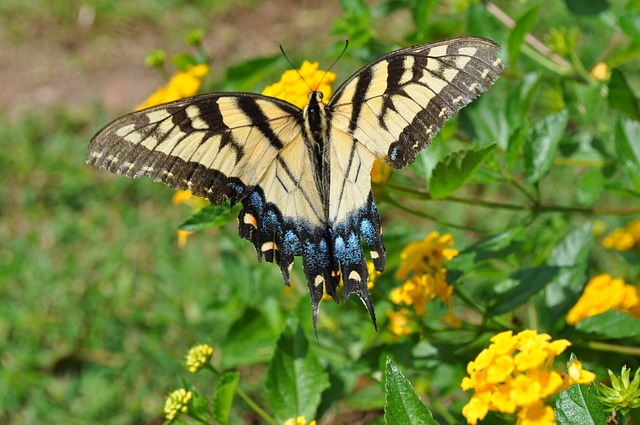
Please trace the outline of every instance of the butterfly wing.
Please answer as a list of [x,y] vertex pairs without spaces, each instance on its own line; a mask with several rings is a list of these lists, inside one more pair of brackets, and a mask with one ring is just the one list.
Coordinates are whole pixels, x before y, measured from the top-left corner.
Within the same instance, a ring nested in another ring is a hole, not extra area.
[[446,120],[490,87],[498,77],[503,65],[496,55],[500,47],[496,43],[482,38],[464,37],[411,47],[393,52],[374,61],[357,72],[338,89],[327,107],[329,118],[330,171],[329,216],[335,255],[339,261],[345,283],[345,299],[352,291],[361,298],[374,317],[367,285],[368,274],[360,239],[365,239],[376,270],[381,271],[385,268],[385,255],[377,209],[371,193],[370,174],[373,162],[376,157],[399,169],[414,160],[419,151],[427,146]]
[[240,93],[225,93],[204,95],[165,104],[129,114],[110,123],[91,140],[86,162],[97,167],[135,178],[146,175],[175,189],[188,189],[195,195],[204,197],[216,204],[230,198],[232,203],[242,202],[244,207],[239,216],[239,236],[252,241],[260,258],[279,263],[287,285],[294,256],[303,255],[303,243],[313,229],[325,227],[323,204],[310,167],[311,160],[302,135],[301,110],[288,103],[264,96]]
[[398,50],[381,57],[360,70],[339,88],[329,104],[332,114],[332,126],[349,135],[359,142],[361,147],[395,168],[400,168],[414,161],[419,151],[426,147],[448,119],[493,85],[502,70],[502,63],[496,56],[500,46],[490,40],[474,37],[462,37]]

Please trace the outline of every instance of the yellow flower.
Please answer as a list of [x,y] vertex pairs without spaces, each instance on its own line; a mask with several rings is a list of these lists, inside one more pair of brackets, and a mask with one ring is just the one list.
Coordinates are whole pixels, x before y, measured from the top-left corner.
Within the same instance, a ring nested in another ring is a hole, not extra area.
[[603,62],[599,62],[591,69],[590,74],[592,77],[598,80],[608,80],[610,76],[611,71],[607,64]]
[[613,249],[619,251],[625,251],[640,247],[640,220],[633,220],[627,224],[624,228],[616,228],[602,240],[602,246],[606,249]]
[[460,327],[463,322],[454,314],[452,296],[454,288],[446,283],[446,275],[445,260],[450,260],[458,254],[457,250],[448,247],[453,244],[453,238],[451,234],[441,235],[437,232],[432,232],[423,241],[408,243],[401,254],[401,263],[396,273],[397,279],[407,279],[403,284],[393,289],[388,297],[395,304],[413,306],[416,316],[423,317],[427,314],[427,303],[437,298],[444,302],[448,303],[448,313],[441,319],[448,325],[454,327]]
[[411,325],[410,318],[411,320],[411,314],[409,310],[405,309],[401,309],[397,312],[391,309],[387,312],[389,319],[389,328],[391,333],[396,336],[403,336],[411,334],[414,330]]
[[371,176],[371,181],[378,184],[384,184],[388,179],[390,175],[391,170],[389,166],[377,157],[374,161],[372,169],[370,174]]
[[192,347],[188,352],[186,357],[185,364],[189,372],[194,373],[198,371],[204,367],[210,360],[213,354],[214,348],[206,344],[200,344]]
[[316,425],[316,421],[312,420],[311,422],[307,422],[306,418],[303,416],[299,416],[299,417],[286,420],[283,425]]
[[172,420],[181,414],[188,412],[189,407],[191,400],[193,396],[193,393],[184,389],[179,389],[172,392],[167,398],[165,402],[164,409],[165,416],[167,420]]
[[[621,311],[633,316],[640,318],[640,289],[632,285],[626,284],[622,279],[614,278],[608,274],[600,274],[590,279],[585,288],[584,292],[566,316],[566,320],[568,324],[573,325],[586,318],[611,310]],[[607,294],[607,296],[602,296],[602,294]]]
[[551,341],[549,334],[540,334],[532,330],[525,330],[515,335],[510,331],[500,333],[491,338],[491,344],[480,352],[474,361],[469,362],[467,369],[468,376],[461,381],[461,388],[466,391],[474,390],[473,396],[462,412],[470,425],[485,417],[489,410],[504,413],[518,413],[518,423],[527,424],[542,424],[553,423],[553,410],[544,405],[544,399],[563,390],[576,383],[591,383],[595,377],[591,372],[584,371],[581,364],[576,360],[569,364],[567,375],[551,369],[554,358],[571,344],[565,340]]
[[552,425],[556,424],[554,412],[552,408],[546,405],[541,401],[537,401],[523,408],[518,412],[516,425]]
[[433,273],[443,268],[444,264],[444,260],[451,260],[460,253],[456,249],[449,248],[453,243],[453,236],[448,233],[441,236],[438,231],[431,232],[423,241],[409,243],[403,250],[401,254],[401,264],[396,273],[397,279],[406,279],[411,273],[416,274]]
[[576,359],[573,359],[568,367],[568,375],[570,382],[575,383],[584,384],[588,384],[592,383],[595,379],[595,375],[591,372],[582,369],[582,363]]
[[186,245],[187,240],[190,235],[194,233],[194,231],[185,230],[181,229],[177,229],[177,239],[178,247],[183,249]]
[[284,100],[301,108],[307,105],[308,101],[308,95],[311,91],[316,90],[323,93],[323,102],[328,102],[332,94],[331,84],[336,80],[336,74],[318,69],[319,64],[316,62],[312,63],[305,60],[299,70],[288,70],[284,72],[279,81],[266,87],[261,94]]
[[191,67],[185,71],[180,71],[175,74],[166,85],[159,88],[145,101],[134,110],[140,110],[165,103],[196,95],[201,86],[202,80],[209,70],[208,65],[204,64],[200,64]]

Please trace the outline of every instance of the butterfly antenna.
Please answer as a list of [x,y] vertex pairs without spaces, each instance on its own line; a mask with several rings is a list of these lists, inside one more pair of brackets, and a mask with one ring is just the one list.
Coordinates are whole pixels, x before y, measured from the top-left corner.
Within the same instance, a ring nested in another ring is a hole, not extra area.
[[335,64],[339,61],[346,51],[348,47],[349,42],[348,39],[345,39],[345,43],[343,48],[341,52],[326,71],[325,72],[318,85],[319,86],[320,86],[325,77],[333,68]]
[[307,85],[310,91],[315,91],[308,83],[301,74],[298,68],[294,66],[294,65],[287,55],[282,45],[278,46],[280,47],[281,52],[288,63],[291,67],[293,69],[294,69],[299,76],[302,81]]

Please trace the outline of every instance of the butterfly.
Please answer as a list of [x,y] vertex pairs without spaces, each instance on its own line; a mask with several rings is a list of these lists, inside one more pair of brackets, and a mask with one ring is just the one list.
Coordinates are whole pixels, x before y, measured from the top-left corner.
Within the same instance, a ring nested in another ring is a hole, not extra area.
[[254,245],[259,260],[278,263],[287,286],[295,257],[301,257],[311,299],[314,329],[324,290],[338,303],[337,288],[344,281],[344,301],[354,292],[362,301],[376,326],[375,312],[367,285],[369,278],[362,241],[366,243],[375,271],[384,271],[386,257],[378,212],[371,192],[370,173],[376,157],[395,168],[401,168],[414,161],[418,153],[427,146],[449,118],[493,85],[504,66],[498,57],[499,45],[490,40],[474,37],[462,37],[409,47],[386,54],[365,66],[344,82],[327,104],[323,103],[323,93],[311,90],[306,107],[302,109],[279,99],[250,93],[210,93],[176,101],[128,114],[110,123],[96,134],[88,147],[87,164],[135,178],[145,175],[174,189],[187,189],[217,205],[229,198],[231,204],[243,204],[238,219],[239,235]]

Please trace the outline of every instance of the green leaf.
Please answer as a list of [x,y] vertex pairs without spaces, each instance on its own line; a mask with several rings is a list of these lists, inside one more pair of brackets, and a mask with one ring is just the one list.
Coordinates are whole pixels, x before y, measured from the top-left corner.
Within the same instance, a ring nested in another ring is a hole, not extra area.
[[582,292],[587,276],[590,255],[594,242],[593,229],[591,223],[587,223],[580,228],[573,230],[556,245],[548,256],[547,265],[562,268],[550,284],[545,287],[545,304],[551,310],[551,314],[541,314],[540,321],[550,329],[558,328],[564,325],[564,318],[569,310],[575,303]]
[[491,316],[505,313],[514,309],[525,302],[544,287],[556,277],[561,269],[557,267],[552,267],[546,265],[523,270],[513,273],[508,280],[509,287],[507,291],[497,294],[495,303],[490,307],[488,312]]
[[386,425],[422,425],[437,424],[428,408],[422,402],[409,382],[398,369],[396,365],[387,357],[385,376],[385,388],[386,392],[385,411],[384,417]]
[[566,109],[560,112],[548,116],[536,123],[530,131],[524,144],[523,151],[525,164],[528,180],[533,183],[540,181],[549,170],[557,151],[558,146],[568,121],[568,113]]
[[432,197],[437,199],[446,197],[463,185],[471,176],[477,168],[488,155],[494,151],[497,145],[493,144],[476,150],[467,150],[455,152],[446,156],[442,161],[438,163],[434,169],[430,182],[430,192]]
[[607,425],[607,415],[605,412],[605,406],[596,398],[599,394],[595,385],[588,385],[576,384],[561,392],[556,402],[555,412],[557,424],[562,425],[588,424],[601,425]]
[[608,103],[610,107],[622,113],[635,120],[640,120],[640,104],[635,96],[624,75],[618,68],[611,69],[611,76],[608,85]]
[[224,77],[221,83],[222,88],[226,91],[249,91],[259,87],[261,91],[267,85],[264,81],[270,81],[269,75],[284,62],[282,55],[278,54],[277,55],[260,57],[244,61],[229,67],[225,71]]
[[238,212],[238,208],[231,208],[227,202],[221,205],[210,204],[203,207],[191,217],[179,225],[179,229],[190,231],[196,231],[208,228],[221,226],[236,219]]
[[522,121],[526,119],[535,95],[538,90],[540,78],[539,73],[533,72],[526,75],[514,88],[509,94],[506,104],[506,109],[505,111],[508,123],[510,128],[516,128],[523,125]]
[[309,420],[314,419],[322,392],[329,386],[329,378],[324,368],[317,358],[312,346],[308,342],[302,329],[296,322],[295,326],[291,320],[281,335],[278,341],[276,350],[268,366],[265,388],[265,393],[268,404],[277,420],[282,423],[288,419],[303,416]]
[[640,320],[625,313],[618,311],[606,311],[606,312],[584,319],[576,324],[576,328],[582,332],[598,334],[610,338],[623,338],[634,337],[640,335]]
[[619,17],[618,22],[621,30],[633,40],[640,40],[640,12],[634,11],[626,11]]
[[524,41],[526,34],[530,32],[535,22],[542,4],[539,4],[532,7],[519,18],[518,18],[510,35],[508,45],[509,62],[512,66],[515,64],[519,55],[521,47]]
[[234,372],[228,372],[221,376],[213,398],[213,416],[216,421],[222,425],[227,425],[229,422],[229,416],[236,387],[239,381],[240,375],[238,372],[232,371]]
[[221,345],[223,355],[222,360],[222,366],[226,368],[234,367],[240,364],[249,364],[262,362],[266,362],[272,352],[278,335],[272,330],[265,316],[256,310],[252,309],[247,309],[244,313],[231,327]]
[[640,143],[637,142],[640,140],[640,123],[620,117],[615,128],[615,144],[617,157],[621,164],[622,169],[625,171],[633,183],[635,189],[640,191]]
[[565,0],[568,9],[573,13],[579,15],[596,15],[604,11],[610,7],[607,0]]

